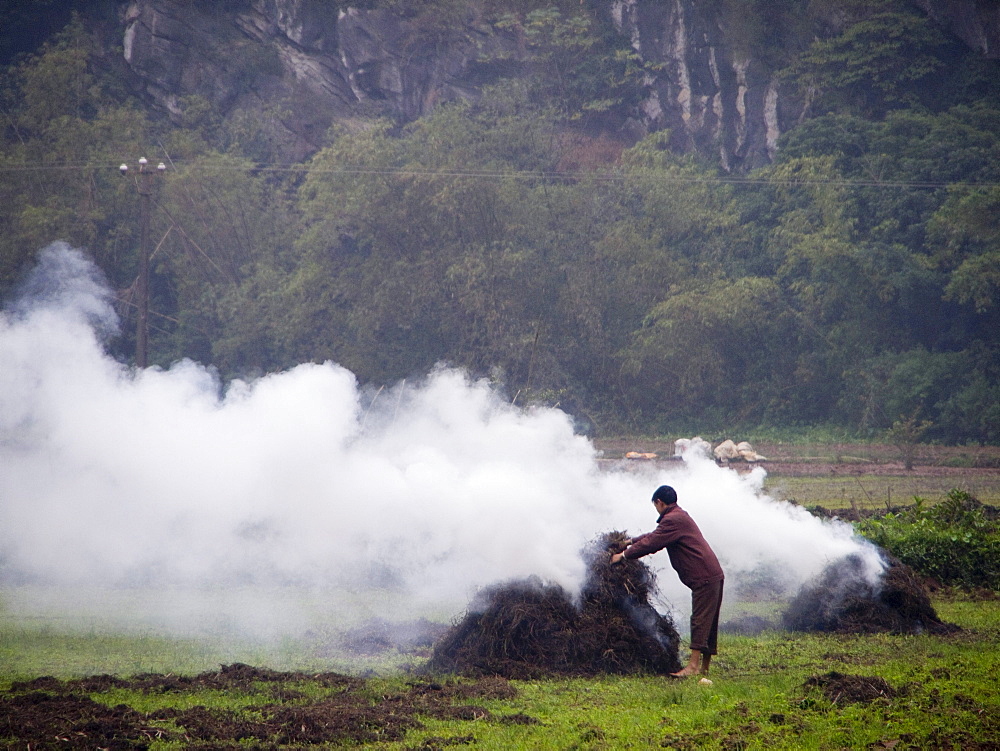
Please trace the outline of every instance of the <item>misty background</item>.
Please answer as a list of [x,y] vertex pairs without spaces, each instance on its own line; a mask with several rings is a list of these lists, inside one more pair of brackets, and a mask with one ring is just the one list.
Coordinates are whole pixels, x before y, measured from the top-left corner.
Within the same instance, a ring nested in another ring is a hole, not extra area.
[[[148,361],[166,370],[187,359],[216,368],[222,385],[329,361],[347,368],[366,389],[420,383],[440,362],[496,384],[520,406],[559,407],[589,436],[780,434],[811,429],[859,441],[879,440],[898,426],[919,429],[922,440],[953,444],[1000,441],[1000,20],[991,3],[932,0],[621,1],[617,0],[382,0],[238,3],[137,0],[126,4],[25,0],[5,6],[0,41],[0,299],[9,300],[43,248],[58,239],[85,250],[108,279],[123,326],[106,345],[117,361],[136,363],[143,227],[148,230],[150,298]],[[149,160],[151,179],[137,178],[141,156]]]

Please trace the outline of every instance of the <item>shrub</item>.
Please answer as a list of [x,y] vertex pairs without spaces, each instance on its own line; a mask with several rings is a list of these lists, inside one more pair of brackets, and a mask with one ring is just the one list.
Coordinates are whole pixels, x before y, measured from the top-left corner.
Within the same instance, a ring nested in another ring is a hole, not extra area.
[[923,575],[932,577],[945,584],[969,588],[978,587],[1000,589],[1000,531],[995,520],[989,517],[980,503],[966,492],[953,489],[942,503],[928,507],[924,499],[916,498],[913,506],[905,511],[863,521],[856,525],[857,531]]

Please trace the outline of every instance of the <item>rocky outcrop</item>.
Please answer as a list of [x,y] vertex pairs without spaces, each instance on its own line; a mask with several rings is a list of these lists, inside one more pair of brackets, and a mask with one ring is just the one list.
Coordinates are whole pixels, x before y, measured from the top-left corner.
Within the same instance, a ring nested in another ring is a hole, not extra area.
[[[193,3],[188,0],[133,0],[124,12],[124,56],[152,100],[180,122],[193,116],[203,99],[228,120],[252,124],[251,130],[289,160],[300,160],[319,147],[326,129],[335,122],[346,125],[380,113],[406,123],[420,117],[445,101],[477,98],[483,84],[503,72],[482,61],[502,49],[516,60],[519,40],[487,24],[475,14],[478,4],[470,0],[466,17],[439,23],[416,11],[407,16],[376,9],[355,9],[324,0],[247,0],[241,3]],[[606,0],[605,17],[649,65],[643,101],[637,111],[619,113],[620,136],[632,138],[667,128],[676,150],[716,154],[726,169],[740,171],[767,164],[776,152],[778,137],[801,116],[801,105],[780,89],[774,73],[762,63],[735,53],[711,4],[692,0]],[[995,56],[1000,15],[994,0],[920,0],[930,14],[973,46]]]
[[244,114],[282,145],[286,157],[297,161],[317,148],[326,129],[335,121],[349,124],[357,116],[383,114],[405,121],[416,119],[443,101],[474,95],[477,85],[471,63],[477,52],[474,26],[446,41],[427,33],[411,20],[379,10],[340,10],[325,0],[257,0],[224,12],[217,3],[197,4],[182,0],[135,0],[124,13],[124,57],[154,102],[179,122],[188,117],[194,98],[203,98],[228,116]]
[[916,0],[918,5],[932,18],[970,47],[981,52],[989,59],[1000,59],[1000,4],[995,0]]
[[659,72],[647,80],[650,92],[642,107],[644,126],[650,130],[670,129],[674,148],[684,151],[716,152],[725,169],[753,168],[770,162],[774,155],[782,128],[783,113],[779,106],[779,91],[774,75],[757,63],[734,54],[716,17],[708,5],[694,0],[617,0],[611,10],[616,26],[630,37],[633,47],[645,61],[652,63]]

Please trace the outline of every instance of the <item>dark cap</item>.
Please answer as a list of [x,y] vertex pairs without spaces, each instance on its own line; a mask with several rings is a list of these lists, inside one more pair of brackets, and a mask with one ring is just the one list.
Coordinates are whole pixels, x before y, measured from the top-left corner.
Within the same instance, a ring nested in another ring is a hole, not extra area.
[[653,502],[658,500],[667,505],[673,504],[677,502],[677,495],[675,490],[671,486],[663,485],[656,489],[652,497]]

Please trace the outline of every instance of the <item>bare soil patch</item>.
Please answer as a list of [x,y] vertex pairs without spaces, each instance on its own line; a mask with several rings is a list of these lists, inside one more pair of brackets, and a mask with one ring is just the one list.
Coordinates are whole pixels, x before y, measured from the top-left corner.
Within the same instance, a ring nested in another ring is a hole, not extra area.
[[[0,699],[0,738],[16,738],[20,747],[35,749],[145,749],[155,740],[177,740],[190,749],[238,749],[254,742],[253,748],[305,747],[401,740],[409,729],[421,726],[421,718],[532,724],[538,721],[523,714],[495,716],[475,701],[516,697],[516,689],[504,679],[413,681],[404,692],[385,695],[371,693],[365,680],[331,673],[316,675],[275,671],[236,664],[196,676],[144,675],[126,679],[115,676],[95,676],[66,682],[47,677],[14,684]],[[183,693],[203,689],[275,696],[276,702],[254,705],[252,713],[198,706],[185,709],[162,709],[143,714],[125,705],[108,706],[91,697],[113,688],[152,693]],[[306,681],[330,689],[323,697],[312,699],[282,689]],[[441,739],[441,745],[448,745],[454,739]]]
[[[906,469],[902,449],[890,444],[864,443],[794,444],[750,441],[756,452],[766,458],[758,463],[733,462],[730,466],[735,469],[763,465],[770,473],[796,475],[821,475],[831,473],[853,473],[860,472],[884,475],[911,473],[927,476],[960,476],[979,473],[1000,474],[1000,446],[953,446],[919,445],[912,449],[912,469]],[[595,440],[595,447],[602,452],[602,462],[625,460],[628,454],[655,454],[658,462],[675,460],[673,438],[611,438]],[[712,439],[713,446],[720,441]]]
[[[902,449],[892,444],[851,442],[829,443],[793,443],[759,442],[749,438],[756,452],[765,457],[767,466],[792,466],[816,465],[820,467],[864,465],[884,465],[888,468],[903,469]],[[918,444],[912,448],[912,459],[915,470],[932,468],[955,469],[967,468],[1000,470],[1000,446],[948,446]],[[674,438],[617,437],[594,440],[595,447],[602,452],[605,460],[623,459],[629,453],[655,453],[660,460],[669,460],[674,454]],[[704,437],[714,446],[728,437],[735,441],[744,440],[742,436]]]
[[[761,466],[767,473],[764,489],[774,497],[804,505],[818,505],[828,508],[875,508],[910,503],[916,495],[933,501],[944,497],[953,488],[964,490],[985,504],[1000,505],[1000,446],[949,446],[919,445],[913,448],[912,469],[907,469],[901,449],[890,444],[844,443],[816,444],[759,443],[751,440],[754,450],[767,459],[757,462],[732,461],[724,466],[742,474]],[[674,454],[674,439],[612,438],[595,440],[595,447],[602,452],[601,465],[607,468],[638,468],[644,466],[669,466],[680,461]],[[629,454],[655,454],[656,459],[630,460],[625,457]],[[712,438],[713,446],[722,440]]]
[[828,700],[833,704],[869,703],[878,699],[892,699],[899,693],[886,681],[882,677],[843,674],[835,671],[831,671],[823,675],[810,677],[805,683],[805,687],[819,687]]

